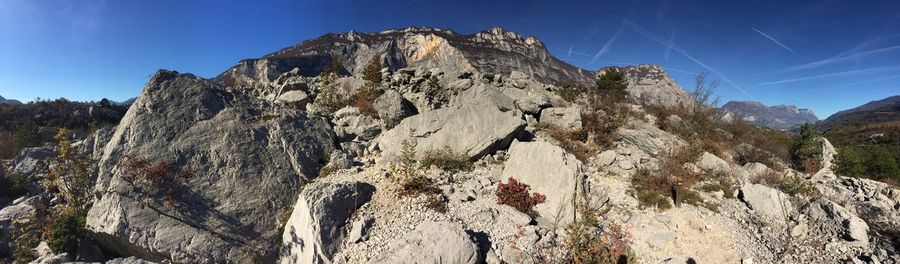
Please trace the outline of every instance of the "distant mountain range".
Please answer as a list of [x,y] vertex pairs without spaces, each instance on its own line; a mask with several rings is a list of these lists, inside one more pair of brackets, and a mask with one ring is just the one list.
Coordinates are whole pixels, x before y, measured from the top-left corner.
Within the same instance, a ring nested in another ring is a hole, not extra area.
[[784,130],[790,130],[790,129],[806,123],[814,123],[819,120],[811,110],[807,109],[799,109],[795,106],[791,105],[778,105],[769,107],[759,102],[751,101],[731,101],[723,105],[720,110],[721,120],[728,121],[740,120],[749,124]]
[[6,104],[19,105],[23,104],[21,102],[17,100],[7,99],[1,96],[0,97],[0,104]]
[[838,112],[819,122],[815,126],[816,130],[821,132],[834,141],[849,144],[900,144],[900,96],[893,96],[880,100],[872,101],[858,107]]

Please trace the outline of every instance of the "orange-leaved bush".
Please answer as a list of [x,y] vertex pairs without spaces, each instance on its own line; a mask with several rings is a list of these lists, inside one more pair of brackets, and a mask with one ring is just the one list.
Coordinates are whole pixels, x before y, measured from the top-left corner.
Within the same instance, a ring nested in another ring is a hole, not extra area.
[[538,204],[543,203],[546,199],[545,195],[538,193],[529,194],[530,186],[518,181],[514,178],[510,177],[507,184],[500,183],[498,186],[497,199],[498,197],[497,204],[507,205],[515,208],[519,211],[524,213],[533,214],[533,207]]

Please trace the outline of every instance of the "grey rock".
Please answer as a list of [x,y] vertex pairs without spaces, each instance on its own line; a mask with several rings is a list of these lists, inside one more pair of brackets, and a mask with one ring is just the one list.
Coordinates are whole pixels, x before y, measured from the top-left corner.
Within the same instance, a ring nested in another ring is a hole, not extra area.
[[449,104],[457,106],[469,104],[480,104],[491,105],[504,112],[517,109],[515,102],[512,98],[502,93],[500,88],[486,84],[480,83],[452,98]]
[[502,93],[512,99],[517,107],[524,112],[531,115],[536,115],[540,113],[542,109],[552,106],[551,96],[546,90],[532,89],[504,88],[506,89],[502,89]]
[[788,216],[792,211],[792,207],[791,202],[787,199],[788,195],[769,187],[758,184],[745,184],[740,189],[739,198],[750,208],[765,220],[770,221],[774,221],[774,223],[779,223],[788,220]]
[[361,242],[368,239],[368,231],[374,223],[374,218],[367,217],[358,220],[354,222],[352,226],[347,240],[352,243],[356,243]]
[[341,184],[323,183],[316,183],[307,186],[298,198],[291,216],[285,226],[282,238],[283,243],[279,263],[330,263],[333,255],[337,250],[344,238],[343,227],[354,211],[370,200],[376,188],[366,183],[345,183]]
[[817,140],[821,145],[822,149],[821,158],[821,164],[823,169],[831,169],[834,164],[834,161],[838,153],[835,147],[829,142],[827,138],[823,137],[819,137]]
[[509,152],[510,158],[506,161],[502,175],[504,179],[512,177],[523,183],[530,185],[531,191],[545,195],[546,201],[535,206],[534,210],[539,214],[538,223],[544,226],[549,226],[558,218],[562,227],[575,219],[575,204],[578,199],[584,199],[585,178],[582,172],[582,164],[572,155],[567,153],[564,149],[546,142],[539,141],[533,142],[521,142],[515,141],[510,147]]
[[596,159],[597,165],[602,166],[608,166],[612,164],[616,160],[617,154],[615,151],[611,150],[606,150],[598,154]]
[[105,264],[154,264],[157,262],[152,262],[137,258],[132,256],[133,257],[121,258],[117,258],[106,261]]
[[363,140],[371,140],[378,136],[381,131],[380,125],[376,119],[370,116],[362,114],[357,108],[348,106],[335,112],[335,117],[332,121],[334,124],[334,132],[340,141],[348,141],[357,137]]
[[727,171],[731,169],[728,163],[715,155],[708,152],[704,152],[701,156],[697,164],[701,169],[712,171]]
[[533,259],[531,255],[527,252],[512,246],[506,245],[501,250],[501,258],[504,263],[519,264],[532,264],[537,263]]
[[41,257],[29,263],[30,264],[61,264],[70,262],[71,260],[70,256],[66,253],[62,253],[60,254],[55,254],[44,256]]
[[483,261],[479,256],[478,248],[465,231],[457,224],[446,222],[437,222],[427,221],[420,224],[411,232],[388,244],[388,249],[368,262],[371,263],[410,263],[425,264],[432,263],[436,264],[443,263],[476,264]]
[[386,128],[389,129],[399,124],[402,119],[416,114],[416,110],[412,103],[405,99],[400,93],[392,89],[387,91],[376,99],[374,105],[380,119],[382,119]]
[[[623,68],[628,84],[627,91],[630,98],[642,104],[673,107],[674,106],[691,104],[693,101],[688,92],[683,89],[680,85],[668,76],[665,70],[659,65],[640,64]],[[598,77],[605,73],[603,69],[597,73]]]
[[635,146],[642,151],[651,156],[657,156],[664,152],[671,151],[686,145],[684,141],[677,137],[654,126],[644,122],[637,121],[631,122],[626,126],[618,130],[618,134],[624,142]]
[[397,126],[381,135],[377,143],[382,151],[382,156],[390,161],[397,158],[401,154],[402,144],[405,141],[415,144],[417,158],[422,157],[427,152],[447,149],[456,154],[464,155],[474,160],[500,149],[504,149],[514,138],[524,131],[525,123],[520,117],[502,112],[491,106],[480,104],[468,104],[461,106],[453,106],[422,113],[405,119]]
[[311,101],[307,93],[301,90],[293,90],[285,92],[278,96],[277,100],[282,103],[292,105],[300,106],[304,106]]
[[[273,261],[277,247],[271,238],[277,236],[277,213],[290,207],[303,182],[316,176],[321,163],[334,148],[334,137],[326,120],[306,117],[301,111],[286,110],[279,119],[269,122],[255,122],[261,113],[255,108],[268,102],[248,95],[228,92],[211,82],[190,75],[161,70],[153,77],[117,127],[99,162],[99,173],[95,189],[97,197],[87,216],[87,226],[96,241],[107,251],[120,255],[135,256],[145,260],[200,263],[243,262],[257,254],[264,260]],[[171,162],[174,167],[192,171],[194,176],[172,186],[177,190],[166,204],[160,194],[144,188],[137,188],[124,179],[124,169],[117,166],[126,154],[154,162]],[[244,244],[258,245],[259,251],[246,251]]]
[[581,109],[578,107],[552,107],[542,110],[539,119],[540,123],[558,127],[570,130],[582,129],[582,122]]

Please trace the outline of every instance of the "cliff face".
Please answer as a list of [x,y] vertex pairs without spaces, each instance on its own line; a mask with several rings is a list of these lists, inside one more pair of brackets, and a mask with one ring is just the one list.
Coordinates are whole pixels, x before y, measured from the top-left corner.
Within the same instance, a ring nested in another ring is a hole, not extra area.
[[751,101],[731,101],[722,106],[721,113],[727,119],[738,119],[751,124],[777,129],[786,130],[807,123],[814,123],[819,120],[810,109],[799,109],[795,106],[791,105],[779,105],[768,107],[759,102]]
[[223,83],[232,82],[236,79],[248,78],[256,80],[272,80],[281,74],[299,67],[303,76],[315,76],[331,65],[332,55],[339,57],[344,67],[343,75],[359,75],[366,65],[374,56],[378,56],[386,67],[391,69],[410,68],[428,69],[437,68],[444,72],[450,73],[475,72],[483,74],[509,75],[513,70],[522,72],[539,81],[552,84],[565,83],[584,85],[591,85],[593,78],[593,73],[565,63],[552,56],[542,42],[533,37],[524,38],[517,33],[506,31],[499,27],[473,34],[463,35],[450,30],[427,28],[408,28],[400,30],[389,30],[376,33],[361,33],[355,32],[327,34],[315,39],[308,40],[257,59],[244,60],[218,76],[216,80]]

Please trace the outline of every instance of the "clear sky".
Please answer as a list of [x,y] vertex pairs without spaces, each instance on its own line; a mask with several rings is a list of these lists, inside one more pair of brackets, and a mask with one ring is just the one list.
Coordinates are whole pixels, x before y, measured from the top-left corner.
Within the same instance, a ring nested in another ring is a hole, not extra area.
[[328,32],[362,31],[367,32],[418,25],[449,28],[461,33],[471,33],[498,26],[543,40],[554,55],[574,65],[591,70],[605,66],[644,63],[662,64],[681,85],[689,89],[697,72],[710,72],[721,84],[717,94],[724,100],[758,100],[768,105],[789,104],[811,109],[821,118],[843,109],[900,93],[900,2],[888,0],[844,1],[685,1],[667,0],[619,1],[347,1],[257,1],[183,0],[129,1],[77,0],[0,0],[0,96],[23,100],[64,97],[77,100],[126,99],[136,96],[151,74],[162,67],[211,78],[244,58],[254,58]]

